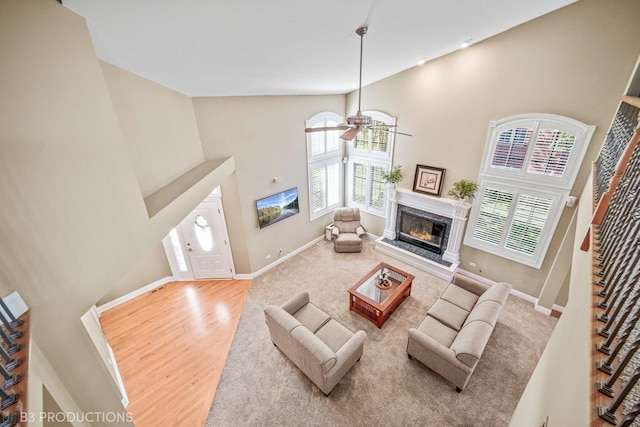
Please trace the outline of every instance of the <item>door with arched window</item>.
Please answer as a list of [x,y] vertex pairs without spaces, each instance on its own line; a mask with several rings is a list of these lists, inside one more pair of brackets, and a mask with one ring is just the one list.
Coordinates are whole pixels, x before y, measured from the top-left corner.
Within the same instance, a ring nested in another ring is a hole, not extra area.
[[224,220],[221,203],[219,199],[210,198],[201,204],[182,221],[179,226],[184,241],[184,245],[189,263],[195,279],[226,278],[232,277],[232,266],[228,241],[226,237]]

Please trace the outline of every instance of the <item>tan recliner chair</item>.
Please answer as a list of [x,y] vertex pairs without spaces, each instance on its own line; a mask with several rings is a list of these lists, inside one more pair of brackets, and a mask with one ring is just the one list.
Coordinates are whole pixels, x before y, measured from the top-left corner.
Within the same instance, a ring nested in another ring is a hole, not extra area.
[[362,248],[362,241],[361,236],[366,232],[360,224],[360,213],[359,208],[344,207],[336,209],[334,216],[334,224],[332,230],[332,237],[334,241],[334,248],[336,252],[361,252]]

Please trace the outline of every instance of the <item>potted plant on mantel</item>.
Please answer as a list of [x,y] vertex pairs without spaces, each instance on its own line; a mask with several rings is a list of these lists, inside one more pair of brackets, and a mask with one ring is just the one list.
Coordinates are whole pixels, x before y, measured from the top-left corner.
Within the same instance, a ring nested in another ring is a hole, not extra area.
[[454,183],[452,188],[448,191],[448,195],[453,196],[461,205],[466,201],[470,202],[475,196],[478,186],[475,182],[470,180],[463,179]]
[[387,183],[393,188],[397,183],[401,182],[403,178],[403,174],[401,170],[402,165],[396,165],[391,168],[391,170],[382,174],[382,179]]

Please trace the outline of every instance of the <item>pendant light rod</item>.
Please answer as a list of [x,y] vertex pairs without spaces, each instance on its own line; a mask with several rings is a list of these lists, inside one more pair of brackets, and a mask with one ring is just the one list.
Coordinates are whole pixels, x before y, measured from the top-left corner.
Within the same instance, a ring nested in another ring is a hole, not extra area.
[[363,38],[366,33],[368,28],[367,26],[362,26],[364,27],[360,27],[356,30],[356,34],[360,37],[360,54],[359,77],[358,100],[358,116],[361,112],[361,97],[362,77],[363,55]]

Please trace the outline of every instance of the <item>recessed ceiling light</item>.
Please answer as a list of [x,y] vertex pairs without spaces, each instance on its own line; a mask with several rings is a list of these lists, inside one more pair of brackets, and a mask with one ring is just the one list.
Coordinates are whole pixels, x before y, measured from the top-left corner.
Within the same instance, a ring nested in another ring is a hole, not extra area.
[[422,58],[417,61],[418,66],[419,65],[422,65],[426,63],[427,61],[427,59],[426,58]]
[[467,40],[461,43],[460,47],[463,48],[467,48],[471,43],[471,39]]

